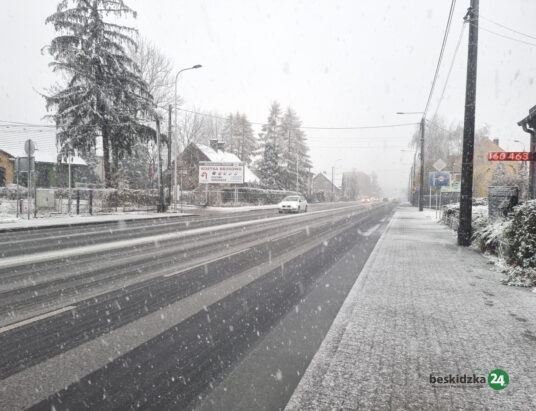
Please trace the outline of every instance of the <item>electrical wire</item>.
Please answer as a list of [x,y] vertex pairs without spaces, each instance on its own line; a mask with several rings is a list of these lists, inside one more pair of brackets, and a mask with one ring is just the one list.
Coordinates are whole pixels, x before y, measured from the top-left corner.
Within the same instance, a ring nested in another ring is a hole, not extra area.
[[489,33],[502,38],[506,39],[523,44],[532,46],[536,47],[536,43],[529,42],[524,40],[517,39],[513,37],[504,35],[491,30],[487,29],[481,25],[479,25],[479,29],[480,29],[485,32]]
[[456,3],[456,0],[451,0],[451,5],[447,22],[445,29],[441,48],[438,61],[437,63],[435,72],[427,102],[423,113],[423,117],[426,117],[435,86],[437,80],[443,57],[445,48],[450,30],[450,27],[455,7]]
[[497,26],[505,29],[517,34],[536,40],[536,36],[531,35],[518,31],[507,26],[497,22],[485,17],[480,14],[479,13],[478,17],[488,22]]
[[431,121],[433,123],[436,119],[439,109],[443,100],[445,91],[450,78],[451,73],[454,65],[464,32],[466,25],[464,21],[461,29],[456,46],[451,62],[447,75],[437,106]]
[[[356,130],[365,129],[388,128],[401,127],[418,125],[420,123],[401,123],[397,124],[390,124],[374,125],[362,126],[340,127],[328,127],[306,126],[300,126],[299,129],[306,130]],[[226,120],[224,117],[218,116],[211,114],[203,113],[185,109],[178,108],[177,110],[203,116]],[[262,126],[266,124],[255,122],[250,122],[250,124]]]

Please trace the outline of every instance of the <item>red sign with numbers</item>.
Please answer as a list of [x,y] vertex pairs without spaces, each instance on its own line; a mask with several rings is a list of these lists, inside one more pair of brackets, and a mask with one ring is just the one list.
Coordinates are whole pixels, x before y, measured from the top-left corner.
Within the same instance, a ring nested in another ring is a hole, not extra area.
[[488,160],[491,161],[532,161],[534,157],[534,153],[526,152],[488,152]]

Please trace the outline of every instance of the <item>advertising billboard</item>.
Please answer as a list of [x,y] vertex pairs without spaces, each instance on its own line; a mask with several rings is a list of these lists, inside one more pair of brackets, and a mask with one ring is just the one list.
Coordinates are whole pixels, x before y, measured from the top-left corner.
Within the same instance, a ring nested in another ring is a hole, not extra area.
[[244,184],[244,163],[212,162],[199,162],[199,184]]

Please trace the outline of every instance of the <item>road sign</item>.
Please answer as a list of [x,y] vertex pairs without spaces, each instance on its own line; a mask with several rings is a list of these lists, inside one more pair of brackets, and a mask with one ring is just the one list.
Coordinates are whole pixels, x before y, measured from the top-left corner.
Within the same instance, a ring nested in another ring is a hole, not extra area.
[[432,186],[450,186],[450,172],[438,171],[436,172],[430,172],[429,175],[429,185]]
[[199,184],[244,184],[244,167],[243,163],[231,163],[209,162],[199,162]]
[[30,156],[33,156],[35,149],[35,144],[31,139],[27,139],[29,140],[26,140],[24,147],[25,152]]
[[442,159],[438,159],[435,163],[434,161],[433,167],[438,171],[439,171],[443,170],[446,166],[447,165]]

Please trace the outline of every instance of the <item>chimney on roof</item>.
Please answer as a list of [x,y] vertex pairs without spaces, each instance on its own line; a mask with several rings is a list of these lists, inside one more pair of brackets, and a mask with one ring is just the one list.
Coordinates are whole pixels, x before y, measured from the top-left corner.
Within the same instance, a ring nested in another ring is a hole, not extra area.
[[218,140],[216,139],[210,139],[209,142],[210,146],[214,151],[218,151]]
[[224,141],[219,141],[218,140],[217,145],[218,150],[223,152],[224,151],[225,143]]
[[499,146],[499,139],[493,139],[493,143],[498,146]]

